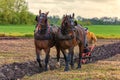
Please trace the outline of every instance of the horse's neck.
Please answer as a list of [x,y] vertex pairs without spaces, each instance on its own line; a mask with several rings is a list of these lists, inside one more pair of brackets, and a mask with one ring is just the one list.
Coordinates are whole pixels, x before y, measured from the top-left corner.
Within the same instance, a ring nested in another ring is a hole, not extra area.
[[78,24],[77,27],[84,28],[82,25]]
[[60,28],[60,30],[59,30],[61,34],[66,35],[66,31],[67,32],[64,28]]

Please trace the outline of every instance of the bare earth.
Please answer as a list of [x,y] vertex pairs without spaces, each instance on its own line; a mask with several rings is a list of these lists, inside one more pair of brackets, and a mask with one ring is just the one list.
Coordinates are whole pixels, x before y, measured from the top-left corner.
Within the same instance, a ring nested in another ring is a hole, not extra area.
[[[43,72],[43,69],[40,71],[38,70],[38,66],[36,62],[35,61],[35,54],[34,39],[27,39],[29,38],[22,39],[24,38],[16,39],[2,39],[0,38],[0,71],[0,80],[17,80],[18,78],[20,79],[24,77],[26,75],[28,76]],[[97,46],[94,51],[93,54],[98,56],[94,60],[99,62],[95,64],[98,66],[100,66],[110,64],[114,66],[115,66],[115,71],[118,71],[118,73],[115,73],[115,78],[109,78],[112,80],[116,80],[120,79],[118,75],[118,79],[116,75],[120,74],[119,73],[120,61],[120,40],[118,39],[98,39]],[[53,47],[50,52],[50,55],[53,57],[57,56],[56,55],[56,49]],[[54,67],[55,62],[56,61],[52,60],[49,62],[53,64],[50,64],[51,69],[55,69],[55,65]],[[44,77],[39,78],[41,79],[48,80],[48,78],[44,79],[45,76],[44,75],[44,73],[41,75],[44,76]],[[78,47],[75,48],[75,53],[78,53]],[[42,59],[44,59],[44,52],[42,52]],[[92,64],[89,64],[89,66],[93,67]],[[60,80],[62,80],[58,78],[56,79],[53,80]],[[93,80],[100,80],[98,79],[90,79]],[[83,69],[84,71],[84,67],[85,67],[84,65]],[[59,75],[63,77],[65,76]],[[98,68],[100,67],[95,67]],[[100,64],[102,65],[99,65]],[[110,68],[111,70],[111,67]]]
[[[35,60],[35,50],[34,43],[34,39],[28,39],[24,38],[26,39],[0,39],[0,61],[1,59],[0,64],[5,64],[15,62],[22,62],[26,61]],[[105,45],[107,44],[111,44],[115,43],[120,42],[120,40],[118,39],[98,39],[97,46]],[[51,57],[52,56],[56,56],[56,49],[53,47],[50,52]],[[117,60],[119,56],[120,57],[119,53],[118,55],[114,56],[116,57],[112,59],[116,59],[117,57]],[[75,51],[76,54],[78,52],[78,48],[76,46]],[[42,52],[42,56],[44,57],[44,52]]]

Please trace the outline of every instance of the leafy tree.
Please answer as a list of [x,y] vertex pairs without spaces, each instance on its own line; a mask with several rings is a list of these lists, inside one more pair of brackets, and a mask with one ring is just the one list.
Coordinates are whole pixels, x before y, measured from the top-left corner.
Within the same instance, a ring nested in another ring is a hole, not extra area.
[[26,0],[0,0],[0,24],[33,24],[36,22],[34,20],[35,16],[36,15],[34,15],[28,11],[28,7],[27,2],[24,1]]

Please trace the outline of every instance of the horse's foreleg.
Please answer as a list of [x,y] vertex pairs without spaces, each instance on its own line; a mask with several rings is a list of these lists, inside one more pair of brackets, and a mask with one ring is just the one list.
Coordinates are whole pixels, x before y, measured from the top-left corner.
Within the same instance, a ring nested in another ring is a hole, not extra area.
[[[68,71],[69,69],[70,55],[71,57],[70,53],[66,53],[66,51],[62,49],[63,50],[61,50],[64,56],[65,60],[65,67],[64,71]],[[67,55],[66,56],[66,54],[67,54]]]
[[50,54],[49,56],[50,50],[50,48],[46,49],[44,49],[45,53],[46,53],[45,62],[45,71],[49,70],[48,69],[48,65]]
[[36,59],[39,64],[40,69],[42,67],[41,62],[40,55],[40,51],[38,50],[36,50]]
[[70,48],[72,49],[69,49],[69,53],[71,54],[71,60],[70,64],[72,69],[74,69],[74,59],[73,61],[74,53],[74,48]]

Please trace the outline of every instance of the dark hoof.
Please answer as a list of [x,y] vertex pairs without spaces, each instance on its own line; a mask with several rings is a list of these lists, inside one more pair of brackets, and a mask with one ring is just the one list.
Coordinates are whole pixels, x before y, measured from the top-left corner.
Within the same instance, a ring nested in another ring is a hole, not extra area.
[[39,70],[41,70],[43,68],[42,65],[39,65]]
[[81,66],[79,66],[75,69],[81,69]]
[[48,71],[48,69],[45,69],[45,71]]
[[46,66],[45,67],[45,71],[46,71],[50,70],[50,66],[48,65]]
[[42,72],[44,69],[43,68],[39,68],[39,72]]
[[65,68],[64,70],[65,72],[69,71],[69,68]]
[[39,67],[42,68],[42,66],[39,62]]
[[75,69],[80,70],[81,68],[76,67],[78,68]]

